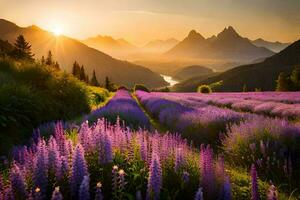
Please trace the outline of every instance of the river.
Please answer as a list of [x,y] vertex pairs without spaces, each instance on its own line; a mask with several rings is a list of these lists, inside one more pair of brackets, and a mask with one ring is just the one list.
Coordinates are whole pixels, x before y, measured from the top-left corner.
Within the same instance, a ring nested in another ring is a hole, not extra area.
[[171,76],[160,74],[166,82],[168,82],[170,86],[172,86],[180,82],[178,82],[178,81],[173,79]]

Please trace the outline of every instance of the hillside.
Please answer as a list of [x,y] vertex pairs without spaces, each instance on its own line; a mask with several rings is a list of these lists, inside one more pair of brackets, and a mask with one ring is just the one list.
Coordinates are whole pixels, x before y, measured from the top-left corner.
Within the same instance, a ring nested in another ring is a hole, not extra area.
[[282,43],[278,41],[274,42],[267,41],[260,38],[258,39],[257,39],[251,42],[255,45],[259,47],[264,47],[274,52],[279,52],[284,49],[291,44],[289,43]]
[[208,75],[213,73],[213,70],[209,68],[197,65],[191,65],[193,66],[188,66],[181,69],[177,71],[173,78],[180,80],[184,80],[189,79],[195,77],[203,76]]
[[241,36],[235,31],[233,27],[229,26],[230,27],[226,28],[216,36],[211,37],[206,39],[199,33],[194,30],[190,31],[187,37],[173,48],[164,54],[165,56],[178,57],[178,56],[188,58],[207,59],[239,61],[249,61],[254,60],[260,58],[268,57],[274,54],[273,52],[263,47],[258,47],[252,44],[248,39]]
[[[223,80],[223,85],[215,90],[218,91],[227,92],[238,91],[242,91],[245,84],[247,90],[254,92],[255,88],[259,88],[265,91],[270,91],[275,89],[276,83],[278,76],[281,72],[291,72],[294,66],[300,64],[300,40],[298,40],[279,53],[271,57],[266,59],[262,62],[254,64],[240,66],[233,69],[227,71],[218,75],[204,80],[201,78],[197,79],[197,81],[193,80],[194,84],[190,84],[189,87],[185,87],[186,91],[195,91],[198,86],[202,84],[209,84]],[[189,80],[184,83],[181,83],[174,87],[174,90],[181,87],[188,82],[193,82]]]
[[166,82],[159,75],[144,67],[120,60],[112,58],[112,57],[95,49],[89,47],[77,40],[64,36],[55,36],[51,33],[41,29],[36,26],[32,26],[24,28],[18,26],[8,21],[1,19],[0,22],[0,39],[7,40],[13,44],[18,34],[23,34],[27,40],[31,43],[33,52],[36,58],[41,58],[41,56],[46,55],[49,50],[51,50],[55,59],[59,62],[63,70],[71,73],[72,65],[75,60],[85,66],[87,73],[91,76],[94,68],[99,81],[103,82],[106,76],[110,77],[114,83],[129,86],[131,86],[135,83],[142,83],[150,87],[157,87],[166,85]]

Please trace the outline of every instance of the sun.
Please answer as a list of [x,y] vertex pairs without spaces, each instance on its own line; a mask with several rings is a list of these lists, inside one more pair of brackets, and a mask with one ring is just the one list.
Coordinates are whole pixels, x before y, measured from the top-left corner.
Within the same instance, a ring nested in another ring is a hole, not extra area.
[[58,26],[54,26],[56,27],[53,27],[52,31],[55,35],[56,36],[60,36],[62,33],[63,32],[61,27]]

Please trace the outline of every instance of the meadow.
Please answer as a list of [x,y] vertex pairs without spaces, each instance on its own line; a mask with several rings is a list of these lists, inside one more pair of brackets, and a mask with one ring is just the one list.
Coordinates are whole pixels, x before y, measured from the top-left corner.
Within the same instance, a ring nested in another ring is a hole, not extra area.
[[[77,122],[64,122],[60,121],[41,126],[35,130],[31,140],[25,145],[15,146],[10,155],[2,164],[0,178],[0,199],[193,199],[249,199],[253,200],[264,199],[298,199],[300,181],[300,132],[298,107],[300,93],[280,93],[276,92],[260,93],[214,93],[210,94],[188,93],[151,93],[139,90],[132,93],[124,89],[119,89],[105,105],[93,109],[91,113],[83,115]],[[164,131],[156,131],[157,123]]]

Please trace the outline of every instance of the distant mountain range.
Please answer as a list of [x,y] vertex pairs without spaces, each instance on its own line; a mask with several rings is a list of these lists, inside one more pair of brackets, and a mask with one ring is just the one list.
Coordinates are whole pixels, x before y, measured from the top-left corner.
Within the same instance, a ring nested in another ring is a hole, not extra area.
[[[48,51],[51,50],[55,59],[59,62],[59,63],[64,71],[71,72],[73,64],[75,60],[84,65],[87,73],[91,76],[94,69],[99,80],[99,81],[103,82],[104,78],[107,76],[111,78],[113,82],[123,85],[131,86],[135,83],[142,83],[150,87],[157,87],[167,85],[167,84],[162,77],[148,69],[138,65],[129,62],[116,59],[100,51],[89,47],[77,40],[64,36],[55,36],[51,33],[41,29],[38,26],[20,27],[13,23],[0,18],[0,39],[7,40],[12,43],[14,43],[16,38],[19,34],[23,34],[26,40],[28,40],[32,46],[33,53],[35,54],[36,58],[41,58],[43,55],[46,56]],[[118,42],[124,46],[127,45],[125,41],[119,40]]]
[[282,43],[278,41],[274,42],[267,41],[263,39],[259,38],[260,39],[257,39],[253,41],[251,41],[253,44],[259,47],[264,47],[277,53],[284,49],[292,43]]
[[235,68],[219,74],[212,77],[202,77],[194,78],[178,84],[173,87],[174,91],[183,91],[187,92],[191,91],[195,91],[198,86],[202,84],[209,84],[214,83],[219,81],[223,81],[223,85],[214,89],[217,91],[227,92],[238,91],[242,91],[244,86],[246,87],[248,91],[253,91],[257,88],[267,91],[275,90],[276,85],[276,81],[278,76],[281,72],[286,72],[290,73],[296,65],[300,65],[300,39],[290,45],[285,49],[278,53],[266,59],[262,62],[254,64],[240,66]]
[[230,60],[228,61],[241,61],[241,62],[253,60],[261,58],[265,58],[274,55],[274,52],[264,47],[258,47],[253,44],[249,39],[241,37],[234,29],[231,25],[217,35],[206,39],[199,33],[194,30],[190,31],[190,32],[186,38],[164,54],[165,56],[174,57],[179,57],[203,59]]
[[175,45],[179,43],[179,40],[172,38],[171,39],[163,40],[155,40],[151,41],[144,46],[142,48],[143,51],[155,52],[159,53],[163,53],[169,50],[175,46]]

